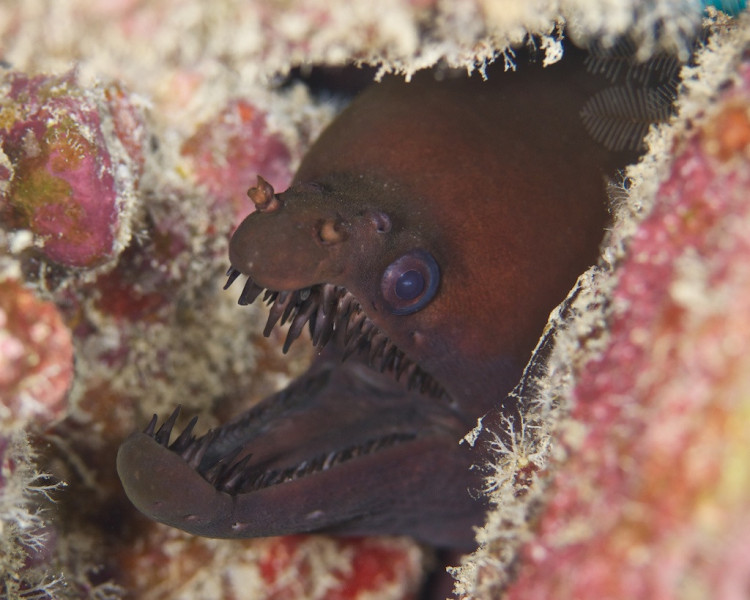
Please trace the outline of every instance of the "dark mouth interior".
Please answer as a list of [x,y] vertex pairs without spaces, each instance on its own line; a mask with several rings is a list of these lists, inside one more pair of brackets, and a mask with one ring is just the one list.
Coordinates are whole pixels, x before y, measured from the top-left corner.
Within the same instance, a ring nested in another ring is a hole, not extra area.
[[[197,421],[196,416],[170,445],[170,437],[180,411],[179,406],[157,431],[156,414],[144,431],[161,445],[178,454],[197,472],[217,489],[230,494],[239,494],[251,492],[329,470],[335,466],[415,439],[418,435],[412,431],[380,431],[362,435],[363,439],[332,449],[311,452],[311,456],[290,466],[253,462],[253,455],[245,449],[245,439],[258,438],[259,432],[302,404],[328,383],[328,375],[324,372],[304,375],[273,397],[271,402],[262,403],[231,423],[197,437],[192,433]],[[444,390],[432,377],[406,356],[368,317],[355,297],[343,287],[330,284],[321,284],[294,291],[276,291],[263,288],[248,277],[238,300],[239,305],[248,305],[263,294],[262,300],[271,308],[263,334],[268,337],[276,326],[291,323],[283,348],[285,353],[307,325],[314,345],[322,349],[334,338],[343,346],[342,361],[356,354],[376,372],[390,375],[395,382],[401,381],[407,392],[416,393],[435,399],[445,396]],[[240,272],[230,267],[225,290],[239,277]]]

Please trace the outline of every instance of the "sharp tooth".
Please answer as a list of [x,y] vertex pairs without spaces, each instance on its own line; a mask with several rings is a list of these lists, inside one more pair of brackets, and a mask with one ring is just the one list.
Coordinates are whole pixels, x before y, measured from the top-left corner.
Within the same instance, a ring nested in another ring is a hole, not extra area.
[[345,330],[344,343],[347,344],[351,341],[353,337],[361,337],[360,334],[362,327],[367,318],[363,312],[353,313],[345,324]]
[[282,483],[293,480],[295,475],[296,467],[291,467],[284,470],[281,475],[279,479],[278,483]]
[[182,407],[178,405],[170,416],[155,434],[154,439],[160,444],[166,447],[168,444],[171,431],[179,415],[181,408]]
[[407,386],[409,390],[421,384],[422,379],[422,375],[420,371],[414,363],[413,368],[408,376],[408,381]]
[[310,320],[310,332],[312,340],[314,346],[322,346],[326,344],[321,344],[321,340],[325,331],[329,327],[330,323],[327,315],[323,311],[322,306],[319,305],[313,319],[312,317]]
[[274,470],[265,474],[261,481],[261,487],[268,487],[278,482],[279,478],[282,473],[278,470]]
[[332,452],[326,456],[320,469],[322,471],[329,469],[334,463],[337,456],[337,452]]
[[225,275],[229,278],[222,289],[227,290],[239,276],[241,273],[237,270],[232,267],[230,267]]
[[324,329],[321,334],[318,342],[318,346],[322,347],[326,346],[333,336],[335,332],[335,323],[332,319],[326,323],[325,331]]
[[395,366],[396,374],[396,380],[399,381],[404,372],[408,369],[415,365],[404,355],[402,353],[399,357],[399,364]]
[[191,420],[179,436],[169,447],[171,451],[181,454],[189,446],[192,441],[192,432],[198,420],[198,416],[196,415]]
[[214,485],[226,472],[231,463],[243,448],[240,446],[235,449],[220,459],[203,474],[205,480]]
[[325,455],[318,455],[312,459],[307,466],[307,468],[303,474],[306,475],[320,471],[321,471],[326,457]]
[[248,278],[238,300],[238,304],[243,306],[251,304],[258,296],[262,292],[264,288],[256,284],[252,279]]
[[195,447],[195,451],[191,453],[191,456],[187,463],[194,469],[197,470],[200,465],[200,463],[207,450],[218,434],[218,430],[211,430],[196,444],[191,446],[191,449]]
[[264,329],[263,335],[266,337],[270,336],[271,332],[276,324],[287,308],[287,303],[292,299],[292,293],[288,292],[279,292],[275,300],[270,309],[268,319]]
[[363,339],[371,339],[372,334],[377,331],[377,329],[373,322],[366,318],[362,325],[359,337]]
[[335,310],[337,304],[338,298],[335,287],[330,284],[323,284],[321,288],[320,310],[327,316],[332,314]]
[[242,459],[230,468],[226,474],[224,480],[216,486],[229,493],[234,492],[240,479],[242,479],[247,475],[246,468],[252,458],[252,454],[249,454]]
[[313,314],[317,307],[314,301],[310,301],[305,305],[301,306],[290,326],[283,348],[283,353],[286,354],[292,342],[298,338],[311,315]]
[[336,311],[342,318],[348,315],[350,311],[358,310],[361,307],[352,294],[347,291],[345,291],[339,299],[337,305]]
[[154,436],[155,428],[156,425],[158,421],[158,418],[156,414],[154,414],[151,420],[143,432],[144,433],[152,437]]
[[373,365],[376,358],[381,355],[388,340],[387,336],[385,334],[376,331],[372,337],[370,341],[370,350],[368,359],[370,364]]
[[284,325],[296,312],[301,302],[300,299],[299,292],[295,291],[291,292],[289,297],[284,299],[285,307],[280,322],[281,325]]
[[343,362],[353,355],[359,348],[360,343],[363,339],[359,336],[353,336],[345,346],[342,356],[341,361]]
[[325,284],[319,289],[317,310],[314,320],[311,318],[311,334],[314,345],[318,347],[324,347],[328,342],[334,333],[337,316],[336,309],[339,291],[332,284]]
[[380,373],[384,372],[387,367],[394,361],[397,353],[397,347],[389,339],[382,351],[382,358],[379,367]]

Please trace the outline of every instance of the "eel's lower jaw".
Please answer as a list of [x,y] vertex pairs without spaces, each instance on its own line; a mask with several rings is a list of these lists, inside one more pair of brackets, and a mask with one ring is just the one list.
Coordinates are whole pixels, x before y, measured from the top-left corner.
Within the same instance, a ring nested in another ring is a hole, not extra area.
[[[469,471],[469,464],[440,438],[420,438],[401,444],[395,444],[363,457],[348,460],[316,474],[269,486],[250,493],[233,495],[219,490],[196,472],[180,455],[170,450],[145,433],[135,433],[123,443],[117,457],[118,470],[128,497],[137,508],[152,519],[195,535],[218,538],[250,538],[312,532],[325,532],[346,535],[410,535],[433,545],[468,550],[473,546],[473,527],[480,525],[485,507],[471,497],[453,478],[452,474]],[[402,451],[408,444],[409,452]]]
[[[470,469],[473,457],[456,443],[462,424],[446,407],[427,409],[424,420],[415,404],[422,395],[415,391],[404,393],[403,401],[407,408],[402,415],[396,405],[398,385],[387,374],[379,375],[384,385],[361,415],[355,410],[342,415],[371,384],[369,380],[357,388],[349,384],[353,371],[363,366],[353,361],[337,368],[322,388],[315,372],[307,385],[305,374],[290,399],[282,391],[239,418],[198,438],[192,435],[195,419],[171,442],[173,428],[178,416],[179,408],[157,429],[155,417],[144,432],[133,434],[119,449],[117,467],[127,495],[141,512],[158,521],[198,535],[213,537],[253,537],[308,532],[332,532],[349,535],[397,534],[412,535],[435,545],[470,549],[473,527],[480,524],[484,507],[473,499],[468,490],[481,484]],[[385,414],[370,412],[380,399],[387,403]],[[446,404],[433,398],[424,398],[429,406]],[[338,399],[343,409],[336,411],[332,399]],[[307,400],[312,404],[308,412],[303,406]]]

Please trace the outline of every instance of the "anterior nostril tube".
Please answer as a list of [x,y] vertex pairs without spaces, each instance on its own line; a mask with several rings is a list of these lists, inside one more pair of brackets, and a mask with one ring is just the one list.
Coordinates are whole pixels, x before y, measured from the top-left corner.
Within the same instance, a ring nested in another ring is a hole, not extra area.
[[281,207],[281,201],[275,194],[273,187],[262,177],[258,174],[256,186],[250,188],[247,193],[248,196],[252,201],[259,212],[273,212]]

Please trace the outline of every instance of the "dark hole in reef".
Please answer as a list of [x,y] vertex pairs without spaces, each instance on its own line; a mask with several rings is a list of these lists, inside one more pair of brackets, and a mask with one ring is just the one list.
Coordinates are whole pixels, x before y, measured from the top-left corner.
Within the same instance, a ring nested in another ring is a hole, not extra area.
[[310,65],[303,65],[293,68],[286,77],[282,80],[281,89],[287,88],[297,82],[302,82],[308,87],[313,95],[320,98],[332,97],[338,97],[344,100],[350,99],[372,84],[378,71],[378,67],[368,66],[358,66],[350,64],[338,66]]

